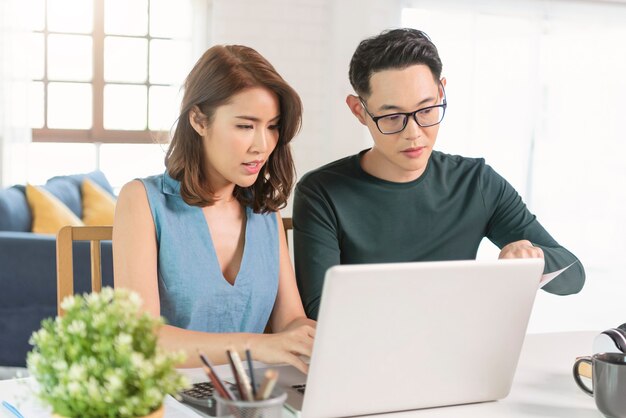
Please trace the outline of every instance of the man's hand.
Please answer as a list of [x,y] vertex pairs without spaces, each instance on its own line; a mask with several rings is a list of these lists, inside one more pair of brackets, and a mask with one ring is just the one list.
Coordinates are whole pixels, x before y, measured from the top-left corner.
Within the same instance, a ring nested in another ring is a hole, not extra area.
[[531,242],[527,240],[520,240],[508,244],[502,248],[498,258],[501,259],[524,258],[544,258],[543,250],[541,248],[533,246]]

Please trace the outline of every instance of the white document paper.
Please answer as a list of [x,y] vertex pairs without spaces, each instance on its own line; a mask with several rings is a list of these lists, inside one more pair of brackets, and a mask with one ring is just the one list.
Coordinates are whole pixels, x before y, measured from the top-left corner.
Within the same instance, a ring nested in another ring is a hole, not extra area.
[[578,261],[576,261],[564,268],[551,273],[544,274],[541,279],[540,282],[539,286],[540,288],[544,286],[560,275],[562,273]]

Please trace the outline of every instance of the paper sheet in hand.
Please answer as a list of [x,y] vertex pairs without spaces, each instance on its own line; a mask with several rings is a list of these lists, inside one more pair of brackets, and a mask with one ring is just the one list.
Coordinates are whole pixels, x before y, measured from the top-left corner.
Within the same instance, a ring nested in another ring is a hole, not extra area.
[[566,270],[578,261],[576,261],[564,268],[551,273],[545,274],[542,277],[540,281],[539,287],[543,287],[557,277]]

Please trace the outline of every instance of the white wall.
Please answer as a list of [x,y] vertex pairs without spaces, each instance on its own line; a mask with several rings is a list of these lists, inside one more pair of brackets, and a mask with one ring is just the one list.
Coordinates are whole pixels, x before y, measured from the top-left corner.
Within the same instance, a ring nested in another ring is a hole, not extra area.
[[351,56],[359,41],[386,28],[398,26],[400,22],[399,2],[374,0],[270,0],[258,1],[236,0],[213,0],[212,43],[240,43],[255,48],[271,62],[279,72],[300,94],[304,104],[303,130],[293,143],[293,150],[299,175],[328,162],[359,151],[369,146],[369,140],[363,128],[351,115],[345,101],[347,94],[352,93],[348,78],[348,67]]

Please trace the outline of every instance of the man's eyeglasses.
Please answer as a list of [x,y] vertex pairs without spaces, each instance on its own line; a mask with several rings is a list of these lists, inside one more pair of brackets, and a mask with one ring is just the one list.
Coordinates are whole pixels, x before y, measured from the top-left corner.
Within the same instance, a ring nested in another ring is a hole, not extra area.
[[443,119],[447,105],[447,103],[443,86],[441,86],[443,93],[444,91],[442,104],[425,107],[412,112],[402,113],[396,113],[380,116],[375,116],[371,114],[367,108],[363,99],[359,98],[366,112],[375,123],[379,131],[383,134],[387,135],[399,133],[405,129],[407,125],[409,117],[413,117],[417,124],[421,127],[429,127],[439,124]]

